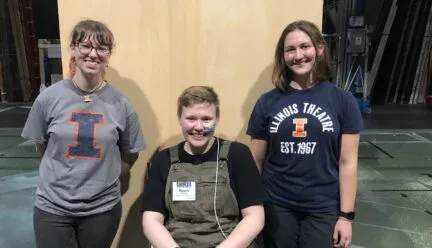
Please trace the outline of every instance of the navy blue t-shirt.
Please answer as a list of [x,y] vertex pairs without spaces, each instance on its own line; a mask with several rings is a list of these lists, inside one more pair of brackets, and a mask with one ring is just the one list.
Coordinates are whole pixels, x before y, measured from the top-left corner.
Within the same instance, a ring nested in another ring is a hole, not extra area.
[[254,138],[266,140],[268,144],[267,153],[263,165],[263,180],[269,194],[271,201],[275,204],[292,208],[297,210],[309,212],[318,212],[337,211],[339,207],[339,176],[340,138],[343,133],[359,133],[363,128],[363,120],[355,99],[352,94],[341,89],[329,82],[321,82],[312,88],[301,90],[290,88],[288,92],[284,92],[274,89],[260,96],[251,114],[247,130],[247,134]]

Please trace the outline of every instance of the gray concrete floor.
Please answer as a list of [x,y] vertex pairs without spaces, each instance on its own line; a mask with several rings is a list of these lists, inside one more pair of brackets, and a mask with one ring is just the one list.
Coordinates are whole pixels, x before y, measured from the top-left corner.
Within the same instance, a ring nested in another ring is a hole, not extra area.
[[[400,248],[432,248],[432,122],[416,119],[422,129],[408,129],[409,125],[399,124],[407,119],[401,116],[398,121],[393,119],[384,126],[382,119],[370,120],[365,118],[367,129],[362,133],[359,158],[359,185],[356,206],[356,219],[353,225],[353,247],[379,248],[383,247]],[[28,248],[35,247],[32,226],[32,214],[35,186],[38,176],[37,171],[39,159],[31,143],[24,141],[19,135],[27,113],[24,107],[4,110],[0,106],[0,248]],[[373,129],[369,122],[380,121],[379,129]],[[393,125],[402,129],[390,129],[385,127],[393,126],[392,121],[400,125]],[[423,129],[427,125],[430,129]],[[136,247],[143,247],[138,243]],[[427,113],[428,119],[431,115]]]

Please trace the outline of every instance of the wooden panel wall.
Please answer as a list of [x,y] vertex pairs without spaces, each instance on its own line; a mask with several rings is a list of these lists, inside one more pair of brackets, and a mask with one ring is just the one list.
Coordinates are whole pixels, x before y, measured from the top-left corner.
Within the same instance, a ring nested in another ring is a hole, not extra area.
[[277,40],[284,27],[290,22],[297,19],[308,19],[321,26],[323,0],[292,1],[282,0],[100,0],[58,0],[63,68],[68,68],[69,50],[69,34],[73,25],[82,18],[91,18],[103,21],[112,29],[116,40],[116,47],[107,74],[107,79],[131,99],[138,112],[149,148],[142,154],[132,173],[131,186],[128,192],[123,198],[124,213],[121,227],[117,236],[114,247],[142,247],[143,238],[141,232],[139,209],[139,196],[143,188],[143,180],[148,159],[158,146],[173,144],[181,139],[176,113],[176,99],[182,90],[191,85],[212,85],[218,93],[221,101],[221,118],[218,128],[220,136],[241,141],[246,143],[245,129],[250,112],[258,96],[272,87],[270,80],[272,59]]

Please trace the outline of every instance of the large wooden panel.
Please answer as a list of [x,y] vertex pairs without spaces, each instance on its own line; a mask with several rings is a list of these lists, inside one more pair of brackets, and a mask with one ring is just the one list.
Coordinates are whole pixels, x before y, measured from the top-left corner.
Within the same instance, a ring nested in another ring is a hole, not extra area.
[[221,105],[221,118],[218,128],[220,136],[246,142],[245,129],[250,112],[258,96],[272,87],[270,80],[272,59],[276,43],[282,29],[290,22],[297,19],[308,19],[321,26],[322,12],[322,0],[295,1],[279,0],[124,0],[62,0],[58,1],[63,60],[63,68],[67,68],[69,56],[69,34],[73,25],[82,18],[91,18],[103,21],[112,29],[116,39],[116,46],[107,74],[107,79],[129,97],[136,108],[142,123],[149,148],[144,152],[133,170],[130,190],[124,197],[124,215],[121,228],[115,243],[120,247],[142,247],[142,239],[139,215],[137,211],[139,203],[138,197],[142,190],[143,178],[147,161],[152,152],[160,145],[169,145],[181,140],[176,114],[176,103],[177,97],[183,89],[191,85],[212,85],[220,95]]

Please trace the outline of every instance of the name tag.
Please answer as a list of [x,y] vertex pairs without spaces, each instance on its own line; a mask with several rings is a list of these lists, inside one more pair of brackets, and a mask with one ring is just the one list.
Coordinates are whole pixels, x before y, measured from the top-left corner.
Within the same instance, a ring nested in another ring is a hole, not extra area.
[[173,182],[173,188],[172,193],[173,201],[195,201],[196,193],[195,182]]

